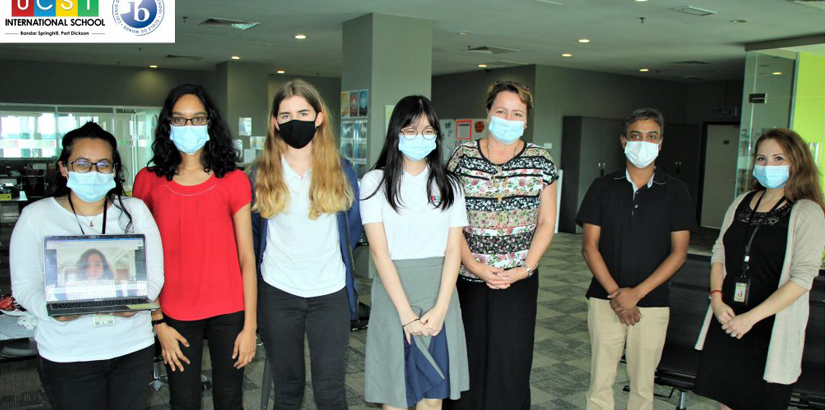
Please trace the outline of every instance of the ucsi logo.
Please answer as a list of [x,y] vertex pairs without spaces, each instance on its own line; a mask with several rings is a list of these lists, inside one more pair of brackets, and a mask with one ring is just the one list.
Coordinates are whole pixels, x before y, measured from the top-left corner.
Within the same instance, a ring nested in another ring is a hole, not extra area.
[[11,0],[12,4],[12,17],[99,17],[99,0]]

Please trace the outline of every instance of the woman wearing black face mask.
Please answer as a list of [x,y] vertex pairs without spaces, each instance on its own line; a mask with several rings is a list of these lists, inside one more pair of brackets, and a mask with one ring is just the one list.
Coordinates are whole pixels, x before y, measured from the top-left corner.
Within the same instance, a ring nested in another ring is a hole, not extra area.
[[296,80],[283,85],[276,93],[272,106],[270,130],[263,154],[249,172],[253,193],[253,231],[259,276],[259,317],[260,331],[274,377],[276,409],[298,409],[301,405],[305,382],[304,339],[306,334],[310,346],[314,398],[320,410],[347,408],[344,382],[350,320],[356,318],[357,295],[351,267],[351,250],[361,234],[357,178],[350,165],[341,159],[336,148],[325,105],[316,89],[306,82]]

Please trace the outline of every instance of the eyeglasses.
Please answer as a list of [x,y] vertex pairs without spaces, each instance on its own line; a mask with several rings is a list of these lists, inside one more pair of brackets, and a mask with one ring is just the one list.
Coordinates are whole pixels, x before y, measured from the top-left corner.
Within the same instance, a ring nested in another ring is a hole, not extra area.
[[632,141],[646,141],[658,143],[662,139],[661,135],[655,132],[648,133],[646,134],[638,132],[632,132],[627,136],[627,140]]
[[71,161],[67,163],[70,170],[74,172],[81,173],[87,173],[91,171],[93,167],[100,173],[109,174],[113,173],[115,169],[114,165],[110,161],[106,160],[102,160],[96,163],[93,163],[87,160],[82,159],[74,161]]
[[437,135],[436,131],[432,128],[427,128],[420,132],[418,130],[411,128],[402,129],[400,133],[405,139],[409,140],[413,140],[417,135],[421,134],[425,140],[431,140],[435,139]]
[[178,117],[171,117],[169,121],[171,125],[178,126],[185,126],[188,122],[195,126],[207,125],[210,119],[206,116],[197,116],[192,118]]
[[496,81],[495,84],[496,85],[514,86],[514,87],[523,89],[525,91],[530,91],[530,88],[526,85],[522,83],[508,80],[504,81]]

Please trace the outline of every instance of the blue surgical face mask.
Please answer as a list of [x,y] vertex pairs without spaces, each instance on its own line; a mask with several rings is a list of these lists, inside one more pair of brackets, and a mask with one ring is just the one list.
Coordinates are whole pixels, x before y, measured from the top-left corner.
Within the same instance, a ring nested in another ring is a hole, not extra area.
[[413,161],[418,161],[424,158],[432,152],[436,147],[436,142],[434,137],[432,140],[427,140],[420,133],[412,139],[408,139],[402,135],[399,135],[399,142],[398,147],[404,156]]
[[198,126],[189,125],[185,126],[171,126],[170,138],[178,150],[188,154],[193,154],[202,148],[210,138],[208,132],[208,126],[206,125]]
[[74,194],[83,201],[89,203],[93,203],[102,199],[111,190],[116,186],[114,173],[100,173],[96,171],[92,171],[85,173],[80,173],[69,171],[68,176],[67,187],[71,189]]
[[790,165],[769,166],[755,165],[753,171],[753,175],[763,187],[771,189],[780,188],[785,185],[789,178]]
[[509,145],[521,138],[525,128],[525,121],[514,121],[508,120],[495,116],[491,116],[489,127],[490,134],[499,141]]

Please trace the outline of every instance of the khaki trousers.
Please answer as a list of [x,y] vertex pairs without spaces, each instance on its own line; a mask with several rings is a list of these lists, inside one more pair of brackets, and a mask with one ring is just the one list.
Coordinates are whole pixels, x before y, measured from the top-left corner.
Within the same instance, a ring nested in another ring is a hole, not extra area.
[[639,308],[642,316],[641,321],[632,326],[623,325],[611,308],[609,300],[590,298],[587,318],[591,344],[591,372],[590,387],[587,394],[586,410],[610,410],[614,409],[613,387],[616,377],[618,364],[624,350],[631,389],[627,408],[631,410],[653,410],[653,392],[655,371],[661,358],[663,346],[666,336],[670,310],[666,307]]

